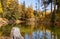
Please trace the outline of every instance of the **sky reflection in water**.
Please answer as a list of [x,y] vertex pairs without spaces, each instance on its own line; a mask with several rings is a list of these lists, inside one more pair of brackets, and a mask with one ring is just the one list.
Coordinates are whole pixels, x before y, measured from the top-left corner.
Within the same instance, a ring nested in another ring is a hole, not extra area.
[[[47,31],[46,30],[46,34],[44,31],[41,30],[39,31],[36,32],[36,31],[32,33],[32,39],[45,39],[46,36],[46,39],[51,39],[51,33]],[[25,39],[30,39],[30,35],[29,34],[25,34]],[[54,39],[54,35],[52,35],[52,39]],[[56,39],[57,39],[57,35],[56,34]]]

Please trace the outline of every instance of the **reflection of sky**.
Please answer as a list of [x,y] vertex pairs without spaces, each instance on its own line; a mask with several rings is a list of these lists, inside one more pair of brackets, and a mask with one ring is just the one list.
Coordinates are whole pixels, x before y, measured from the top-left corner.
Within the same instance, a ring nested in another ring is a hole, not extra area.
[[[45,32],[41,31],[36,31],[38,32],[33,32],[32,35],[32,39],[44,39],[44,37],[48,38],[46,39],[51,39],[51,33],[50,32],[46,32],[46,35],[45,34]],[[29,34],[25,34],[25,39],[30,39],[30,35]],[[54,37],[53,36],[53,38],[54,38]]]
[[[30,6],[32,4],[33,5],[33,9],[36,10],[35,6],[36,8],[36,2],[38,1],[34,0],[20,0],[19,1],[20,4],[24,2],[22,1],[25,1],[26,7]],[[47,8],[48,11],[51,11],[51,3]],[[40,0],[40,10],[42,11],[43,10],[41,6],[41,5],[42,4]],[[53,7],[54,7],[54,6],[53,5]]]

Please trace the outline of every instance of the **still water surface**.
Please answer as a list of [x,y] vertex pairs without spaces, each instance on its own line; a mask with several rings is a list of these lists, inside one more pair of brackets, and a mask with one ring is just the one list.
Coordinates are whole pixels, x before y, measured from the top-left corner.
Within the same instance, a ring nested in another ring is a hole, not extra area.
[[25,39],[60,39],[60,28],[56,27],[45,26],[43,25],[39,25],[38,27],[37,25],[37,29],[35,26],[28,26],[27,28],[21,27],[21,32],[24,38]]

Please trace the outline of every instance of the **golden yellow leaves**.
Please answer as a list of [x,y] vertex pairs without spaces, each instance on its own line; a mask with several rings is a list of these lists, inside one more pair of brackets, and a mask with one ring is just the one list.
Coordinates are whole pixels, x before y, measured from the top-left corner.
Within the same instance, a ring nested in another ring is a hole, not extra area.
[[2,13],[3,12],[1,2],[0,5],[0,13]]

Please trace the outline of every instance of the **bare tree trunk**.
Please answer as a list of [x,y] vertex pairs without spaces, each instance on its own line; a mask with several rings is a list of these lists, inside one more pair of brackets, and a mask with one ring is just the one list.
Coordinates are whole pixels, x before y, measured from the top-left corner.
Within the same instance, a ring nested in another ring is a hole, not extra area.
[[56,14],[56,0],[54,0],[54,14]]
[[43,0],[44,4],[45,16],[46,18],[46,2],[47,1]]
[[52,13],[52,0],[51,2],[51,15]]
[[57,11],[60,11],[60,1],[58,0],[56,0],[57,6]]
[[[56,13],[56,0],[54,0],[54,16]],[[55,25],[55,16],[54,18],[54,27]]]

